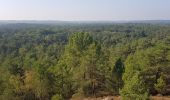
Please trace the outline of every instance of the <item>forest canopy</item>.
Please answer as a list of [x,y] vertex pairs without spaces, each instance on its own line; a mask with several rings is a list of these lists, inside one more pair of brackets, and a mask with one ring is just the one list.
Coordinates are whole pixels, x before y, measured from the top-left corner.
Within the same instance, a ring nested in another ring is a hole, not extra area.
[[97,97],[111,95],[121,95],[123,100],[148,100],[150,95],[155,95],[159,94],[164,95],[170,95],[170,24],[147,24],[143,23],[139,24],[131,23],[118,24],[106,23],[92,23],[46,24],[27,24],[21,23],[19,24],[4,24],[0,25],[0,99],[3,100],[65,100],[78,97]]

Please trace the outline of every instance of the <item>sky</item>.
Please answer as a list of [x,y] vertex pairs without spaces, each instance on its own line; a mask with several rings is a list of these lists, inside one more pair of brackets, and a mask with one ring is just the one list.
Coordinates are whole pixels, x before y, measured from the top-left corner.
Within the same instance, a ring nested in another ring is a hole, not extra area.
[[114,20],[112,21],[119,20],[170,20],[170,0],[0,0],[0,20],[53,20],[74,21],[85,21],[98,20],[107,21]]

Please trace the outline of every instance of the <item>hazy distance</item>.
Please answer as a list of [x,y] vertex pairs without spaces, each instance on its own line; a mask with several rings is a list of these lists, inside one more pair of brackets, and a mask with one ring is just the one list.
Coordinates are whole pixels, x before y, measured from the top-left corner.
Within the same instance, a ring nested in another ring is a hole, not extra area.
[[0,20],[51,20],[72,21],[102,21],[129,20],[169,20],[170,18],[170,12],[169,14],[170,8],[170,0],[0,0]]

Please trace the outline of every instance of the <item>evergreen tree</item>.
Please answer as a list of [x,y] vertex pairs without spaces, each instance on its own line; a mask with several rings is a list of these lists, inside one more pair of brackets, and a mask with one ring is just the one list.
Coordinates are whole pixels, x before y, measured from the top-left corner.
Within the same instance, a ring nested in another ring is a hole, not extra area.
[[133,77],[127,80],[124,80],[125,85],[124,86],[122,90],[121,91],[121,95],[123,100],[148,100],[149,98],[149,96],[147,88],[145,83],[144,82],[144,81],[140,75],[140,72],[137,72],[132,76]]

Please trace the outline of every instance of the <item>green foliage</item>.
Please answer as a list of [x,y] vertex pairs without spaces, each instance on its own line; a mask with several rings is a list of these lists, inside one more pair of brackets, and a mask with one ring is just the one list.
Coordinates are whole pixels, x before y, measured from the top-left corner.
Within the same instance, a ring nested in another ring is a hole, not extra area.
[[163,94],[166,92],[166,84],[165,80],[161,74],[160,78],[157,79],[157,84],[156,82],[155,87],[158,92],[158,93]]
[[170,25],[134,24],[112,24],[105,23],[101,24],[87,23],[85,24],[64,24],[48,25],[44,24],[40,25],[36,24],[9,24],[0,26],[0,95],[0,99],[5,100],[43,100],[41,99],[50,100],[65,100],[76,97],[80,100],[87,96],[95,96],[118,95],[120,92],[124,99],[139,100],[147,99],[149,95],[155,95],[157,92],[163,94],[170,94],[169,88],[170,82],[169,71],[170,59]]
[[55,96],[52,96],[51,100],[65,100],[61,97],[63,96],[57,95],[53,95]]
[[120,58],[116,61],[113,71],[113,75],[115,76],[117,83],[116,82],[117,86],[118,92],[119,90],[123,85],[122,74],[123,76],[124,70],[125,70],[124,65],[121,59]]
[[91,36],[87,33],[75,33],[77,34],[73,34],[69,40],[69,42],[68,46],[74,50],[74,49],[80,52],[84,50],[86,50],[89,45],[90,44],[94,41],[93,40]]
[[149,96],[148,91],[146,85],[144,82],[144,81],[140,75],[139,71],[138,73],[137,71],[130,79],[126,80],[124,80],[125,84],[122,90],[121,91],[121,95],[123,100],[148,100],[149,97],[148,94]]

